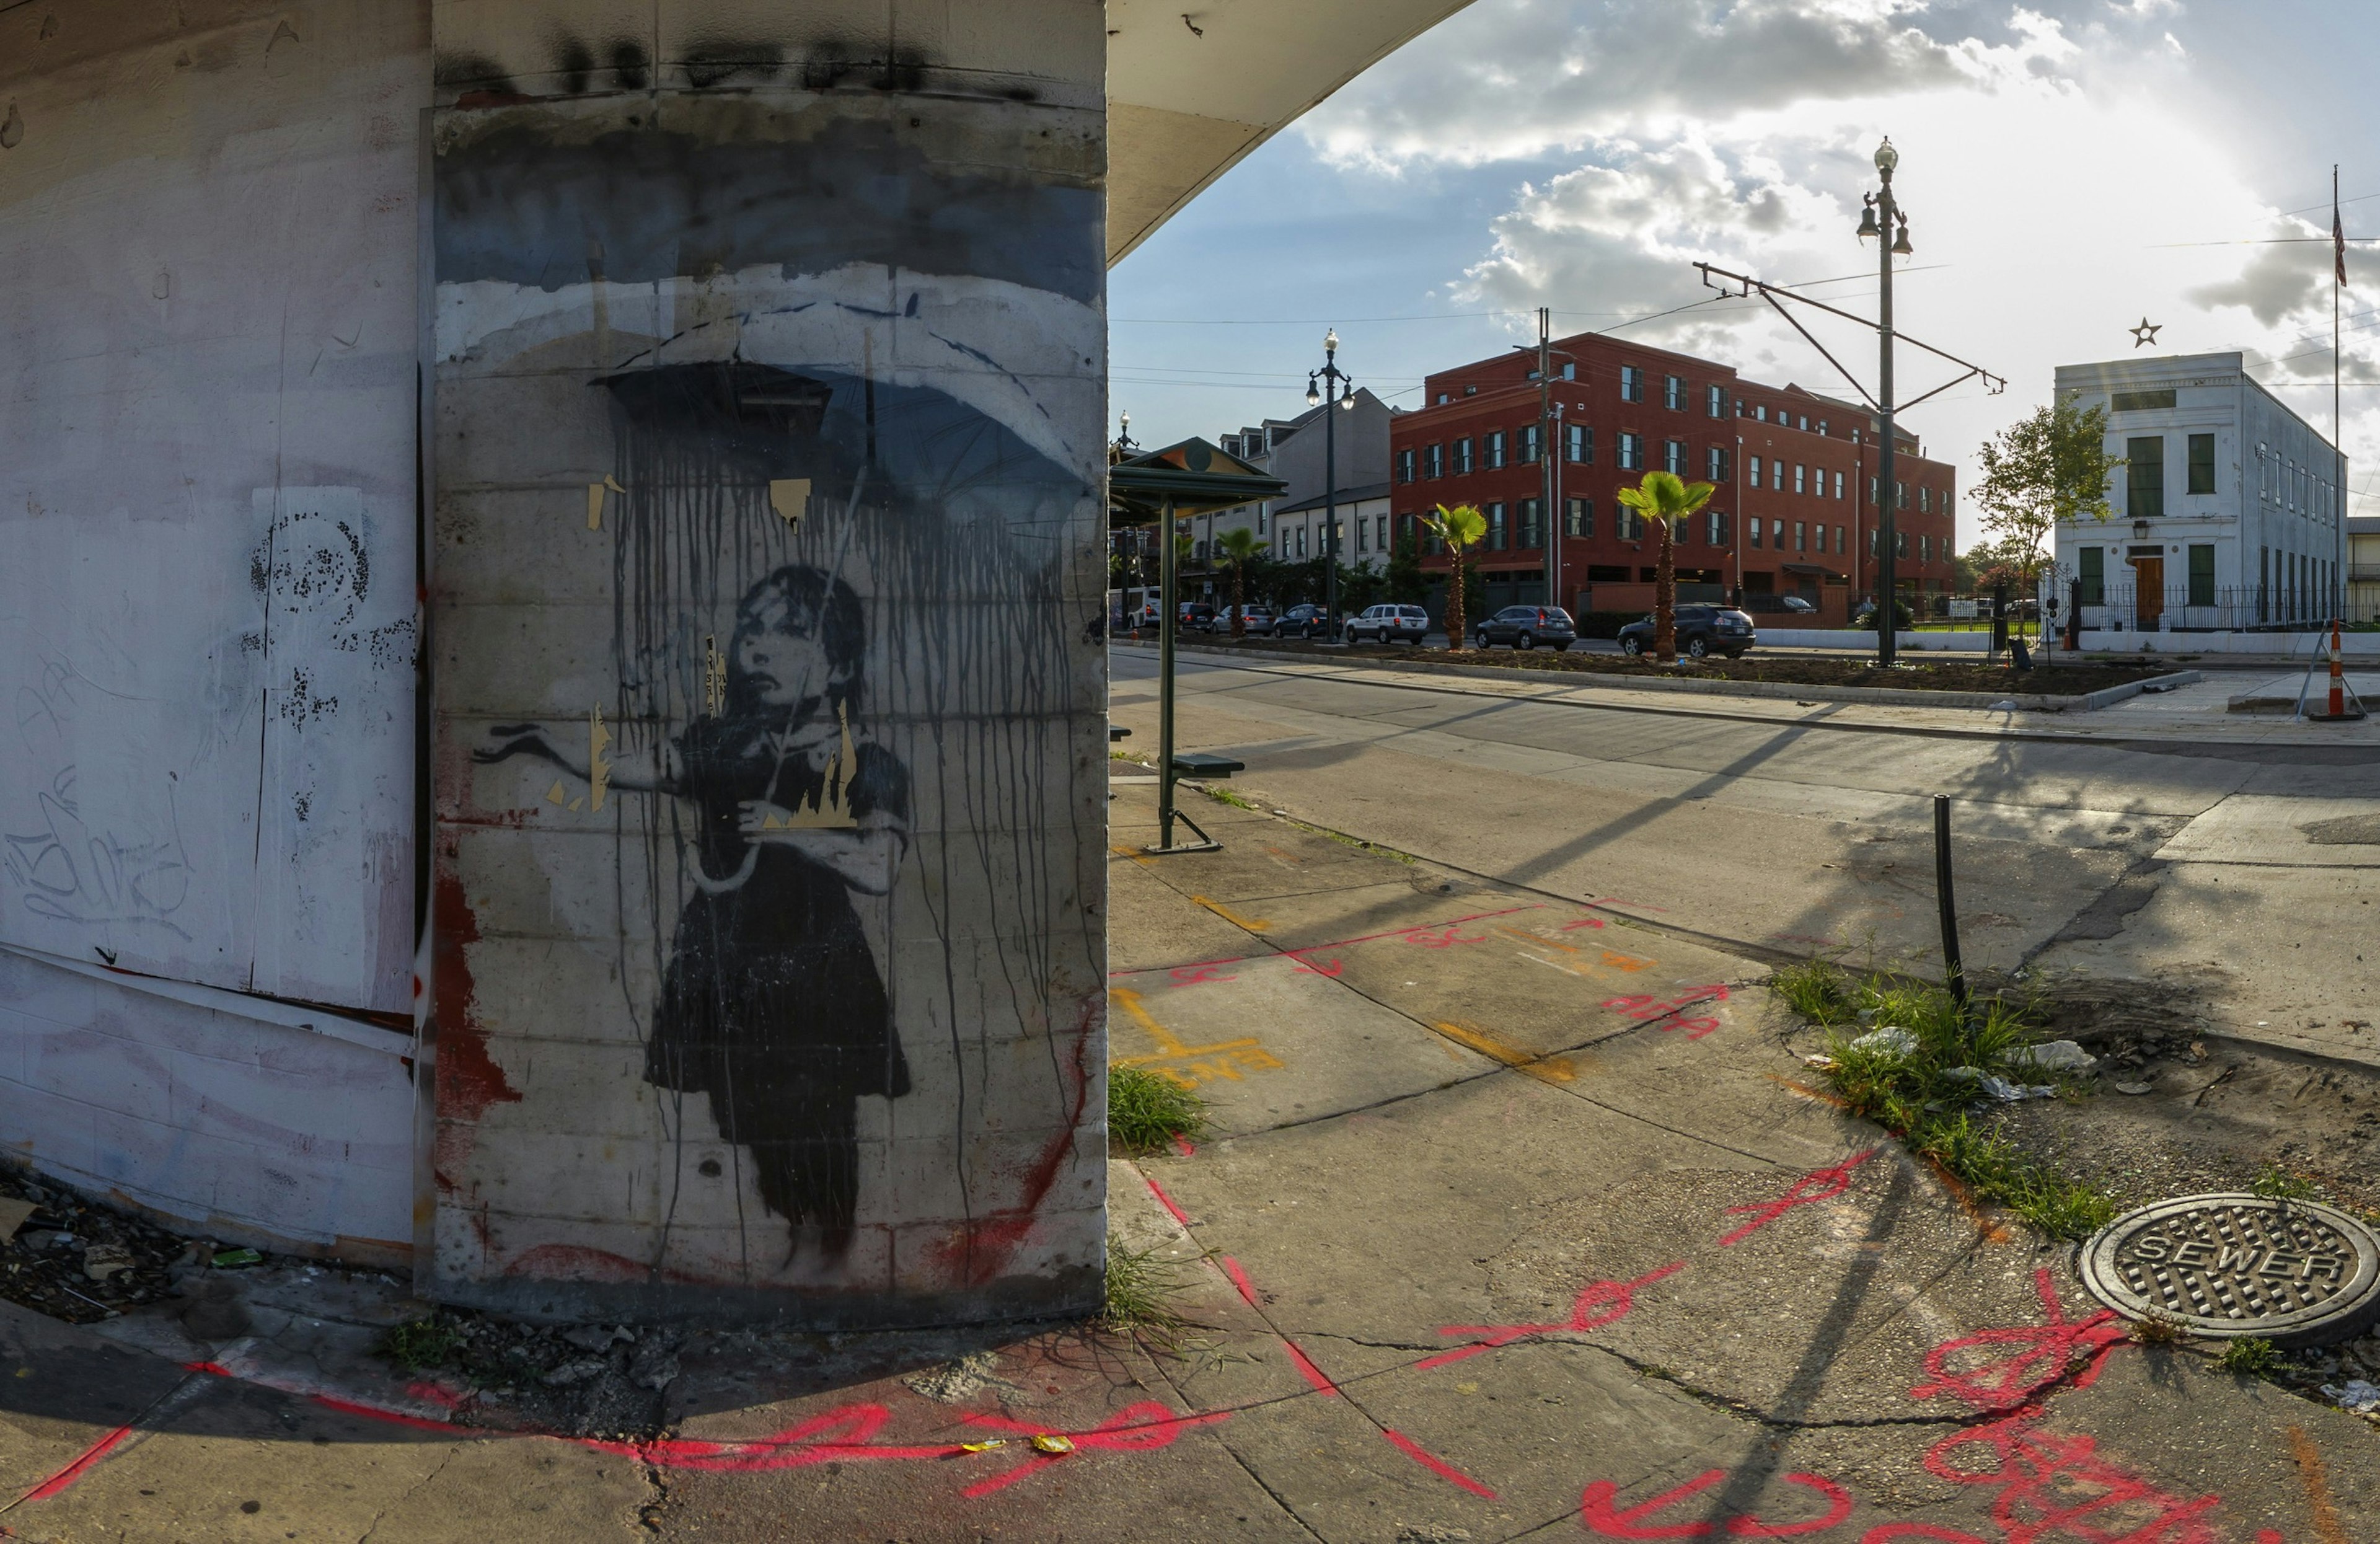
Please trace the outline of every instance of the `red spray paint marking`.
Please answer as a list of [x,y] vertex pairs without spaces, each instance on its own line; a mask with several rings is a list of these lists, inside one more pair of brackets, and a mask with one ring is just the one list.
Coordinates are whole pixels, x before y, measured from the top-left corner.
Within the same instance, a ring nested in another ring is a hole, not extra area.
[[1722,1247],[1735,1245],[1792,1209],[1839,1197],[1851,1185],[1852,1171],[1880,1150],[1871,1148],[1832,1166],[1815,1170],[1797,1180],[1785,1195],[1774,1202],[1728,1208],[1729,1213],[1755,1213],[1755,1220],[1718,1240]]
[[1171,984],[1177,987],[1192,985],[1208,981],[1228,982],[1237,980],[1237,976],[1220,973],[1220,964],[1202,964],[1173,968],[1168,973]]
[[704,1471],[746,1473],[779,1470],[823,1463],[862,1460],[921,1460],[948,1458],[964,1451],[955,1443],[917,1446],[878,1445],[871,1441],[890,1417],[888,1409],[880,1404],[862,1402],[823,1412],[783,1431],[751,1440],[721,1441],[671,1439],[644,1442],[571,1439],[586,1448],[666,1466]]
[[133,1424],[126,1423],[104,1435],[68,1464],[26,1492],[19,1499],[20,1502],[46,1500],[62,1492],[78,1481],[83,1474],[120,1445],[133,1433]]
[[1427,928],[1412,930],[1401,935],[1405,942],[1426,948],[1441,950],[1458,945],[1475,944],[1487,942],[1487,935],[1458,936],[1459,923],[1438,928]]
[[[1648,994],[1632,994],[1605,1001],[1601,1005],[1639,1023],[1662,1019],[1701,1003],[1728,1001],[1730,991],[1722,982],[1690,988],[1670,1000],[1661,1000]],[[1722,1027],[1719,1018],[1705,1016],[1662,1023],[1658,1027],[1663,1033],[1684,1029],[1689,1039],[1700,1039]]]
[[[1276,1328],[1273,1332],[1280,1338],[1288,1356],[1315,1390],[1328,1397],[1342,1397],[1342,1392],[1335,1384],[1290,1338]],[[1245,1271],[1234,1257],[1220,1257],[1224,1271],[1248,1306],[1262,1311],[1257,1292]]]
[[1305,952],[1293,952],[1288,956],[1293,962],[1293,973],[1316,975],[1336,979],[1343,973],[1344,962],[1335,954],[1319,964],[1307,957]]
[[1439,1331],[1441,1335],[1475,1337],[1477,1343],[1426,1359],[1415,1365],[1417,1370],[1427,1369],[1469,1357],[1530,1336],[1558,1332],[1585,1332],[1614,1322],[1633,1310],[1635,1292],[1683,1270],[1687,1262],[1680,1260],[1629,1282],[1598,1281],[1583,1289],[1575,1297],[1569,1319],[1560,1323],[1443,1327]]
[[325,1394],[317,1393],[308,1396],[317,1404],[339,1413],[370,1418],[417,1429],[454,1434],[457,1429],[450,1422],[431,1419],[372,1406]]
[[1221,1257],[1221,1263],[1228,1276],[1244,1299],[1252,1307],[1261,1307],[1252,1283],[1234,1257]]
[[435,1096],[438,1133],[433,1147],[433,1175],[443,1189],[455,1185],[474,1142],[473,1128],[491,1105],[519,1101],[522,1097],[487,1051],[486,1038],[476,1018],[475,988],[466,947],[480,941],[480,934],[459,873],[459,855],[450,840],[441,842],[434,868],[435,922],[432,943],[432,1017],[435,1034]]
[[1073,1084],[1070,1104],[1062,1128],[1050,1137],[1028,1172],[1015,1204],[967,1223],[930,1251],[938,1263],[955,1280],[968,1285],[982,1285],[999,1277],[1037,1221],[1038,1209],[1054,1183],[1065,1156],[1076,1140],[1087,1105],[1090,1076],[1087,1057],[1093,1036],[1105,1013],[1105,992],[1093,992],[1082,1002],[1075,1029],[1072,1060],[1067,1071]]
[[1178,1152],[1184,1158],[1195,1157],[1196,1149],[1193,1144],[1184,1137],[1177,1133],[1172,1138]]
[[[1910,1397],[1922,1400],[1947,1393],[1981,1411],[2011,1411],[2029,1404],[2039,1392],[2062,1380],[2074,1361],[2083,1363],[2074,1386],[2087,1387],[2096,1380],[2108,1356],[2129,1338],[2113,1311],[2104,1310],[2078,1322],[2069,1322],[2047,1268],[2037,1270],[2034,1283],[2047,1319],[2046,1325],[1995,1328],[1941,1343],[1927,1354],[1924,1366],[1932,1380],[1909,1390]],[[1962,1352],[2002,1347],[2015,1348],[2015,1356],[1965,1371],[1951,1371],[1949,1363]]]
[[[1415,930],[1400,929],[1319,944],[1288,953],[1292,959],[1347,949],[1353,945],[1391,938],[1403,938]],[[1254,954],[1218,958],[1167,969],[1170,977],[1208,967],[1257,963],[1282,956],[1278,954]],[[1440,926],[1455,927],[1533,910],[1548,909],[1544,902],[1461,917]],[[1111,970],[1111,979],[1147,974],[1160,967],[1138,970]]]
[[1180,1224],[1186,1228],[1190,1225],[1190,1220],[1184,1212],[1153,1177],[1143,1175],[1145,1182],[1158,1201]]
[[[1924,1460],[1927,1471],[1953,1484],[1999,1487],[1991,1513],[2008,1544],[2034,1544],[2064,1538],[2082,1544],[2221,1544],[2221,1537],[2204,1517],[2221,1502],[2214,1494],[2186,1500],[2164,1492],[2132,1471],[2096,1455],[2095,1438],[2041,1433],[2033,1414],[2022,1413],[1985,1426],[1959,1430],[1934,1445]],[[1966,1466],[1960,1460],[1962,1452],[1981,1444],[1994,1460],[1990,1468]]]
[[1395,1429],[1383,1428],[1382,1434],[1394,1446],[1426,1468],[1462,1489],[1485,1499],[1497,1499],[1497,1492],[1430,1453],[1412,1440]]
[[[1079,1454],[1101,1451],[1144,1453],[1168,1447],[1186,1429],[1227,1420],[1228,1411],[1194,1416],[1177,1416],[1156,1401],[1132,1404],[1091,1430],[1065,1433]],[[1064,1455],[1036,1453],[1026,1464],[966,1488],[961,1494],[970,1500],[988,1495],[1039,1472],[1062,1459]],[[1042,1434],[1048,1429],[1000,1416],[973,1413],[963,1417],[973,1425],[1027,1436]]]
[[[1714,1468],[1626,1511],[1614,1511],[1618,1487],[1609,1480],[1590,1484],[1583,1494],[1582,1522],[1588,1531],[1609,1538],[1641,1540],[1699,1538],[1719,1531],[1722,1525],[1710,1519],[1662,1525],[1649,1522],[1656,1514],[1703,1492],[1728,1477],[1725,1468]],[[1852,1496],[1839,1485],[1818,1475],[1796,1472],[1783,1477],[1785,1482],[1813,1489],[1825,1498],[1829,1510],[1822,1516],[1793,1523],[1770,1523],[1749,1514],[1736,1516],[1724,1524],[1726,1533],[1745,1538],[1784,1538],[1829,1530],[1846,1521],[1854,1507]]]
[[1602,918],[1587,918],[1563,924],[1560,930],[1568,931],[1582,929],[1602,929],[1606,927],[1606,922]]

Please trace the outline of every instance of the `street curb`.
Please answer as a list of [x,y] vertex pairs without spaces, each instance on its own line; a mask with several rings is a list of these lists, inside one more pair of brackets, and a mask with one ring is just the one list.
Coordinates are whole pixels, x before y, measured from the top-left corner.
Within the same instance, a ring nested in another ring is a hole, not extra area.
[[[1736,697],[1985,710],[2011,701],[2019,710],[2044,711],[2096,711],[2156,687],[2162,688],[2193,684],[2205,679],[2200,671],[2181,671],[2077,696],[1900,689],[1886,687],[1801,686],[1792,683],[1613,678],[1588,672],[1533,671],[1366,658],[1342,662],[1368,669],[1492,680],[1543,679],[1610,686],[1616,689]],[[1326,664],[1342,663],[1307,653],[1184,643],[1176,639],[1175,651],[1228,658]],[[1155,645],[1114,639],[1114,646],[1154,650]]]

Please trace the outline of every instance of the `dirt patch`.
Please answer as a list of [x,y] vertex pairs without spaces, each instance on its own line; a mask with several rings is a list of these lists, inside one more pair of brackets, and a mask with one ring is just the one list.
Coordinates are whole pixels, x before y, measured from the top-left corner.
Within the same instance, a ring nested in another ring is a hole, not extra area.
[[2035,695],[2075,696],[2172,674],[2170,665],[2063,665],[2020,674],[2006,666],[1962,663],[1909,663],[1886,670],[1862,659],[1750,656],[1741,661],[1708,659],[1663,667],[1646,658],[1578,651],[1449,650],[1397,646],[1331,647],[1306,640],[1251,639],[1240,646],[1219,637],[1210,645],[1219,648],[1250,647],[1348,661],[1386,660],[1554,673],[1572,673],[1648,680],[1693,679],[1767,682],[1792,685]]
[[167,1295],[174,1290],[168,1270],[191,1256],[192,1242],[128,1214],[89,1204],[60,1186],[44,1185],[15,1170],[0,1170],[0,1222],[15,1217],[14,1235],[0,1241],[0,1297],[68,1323],[93,1324]]

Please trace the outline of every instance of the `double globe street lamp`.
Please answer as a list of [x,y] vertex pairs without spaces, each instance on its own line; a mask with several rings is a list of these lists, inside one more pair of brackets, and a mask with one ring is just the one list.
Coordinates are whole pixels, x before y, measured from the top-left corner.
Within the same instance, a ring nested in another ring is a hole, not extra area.
[[[1323,414],[1325,427],[1326,484],[1326,524],[1323,544],[1326,571],[1324,612],[1330,638],[1339,638],[1337,588],[1339,525],[1336,516],[1335,414]],[[1335,365],[1335,354],[1340,342],[1334,327],[1325,333],[1326,363],[1318,371],[1310,372],[1306,402],[1312,407],[1332,400],[1342,411],[1354,408],[1352,379]]]
[[1893,259],[1912,255],[1907,215],[1899,206],[1892,190],[1892,177],[1900,157],[1887,137],[1873,158],[1880,177],[1880,192],[1864,196],[1858,237],[1877,239],[1879,248],[1879,388],[1876,395],[1879,427],[1879,470],[1876,486],[1878,570],[1878,592],[1876,614],[1879,664],[1888,668],[1896,663],[1898,615],[1897,576],[1897,490],[1895,479]]

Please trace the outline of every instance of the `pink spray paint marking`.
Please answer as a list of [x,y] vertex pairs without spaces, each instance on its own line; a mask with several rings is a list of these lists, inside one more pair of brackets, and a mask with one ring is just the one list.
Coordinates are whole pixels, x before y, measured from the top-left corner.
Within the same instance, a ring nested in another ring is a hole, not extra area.
[[1475,1343],[1415,1363],[1418,1371],[1458,1361],[1529,1337],[1550,1333],[1588,1331],[1613,1323],[1633,1310],[1635,1293],[1684,1269],[1687,1261],[1680,1260],[1629,1282],[1597,1281],[1577,1294],[1568,1320],[1559,1323],[1539,1323],[1500,1326],[1451,1326],[1439,1329],[1440,1335],[1474,1337]]
[[1583,1494],[1581,1519],[1587,1530],[1607,1538],[1637,1540],[1702,1538],[1721,1531],[1741,1538],[1786,1538],[1830,1530],[1847,1520],[1854,1507],[1853,1500],[1842,1487],[1821,1476],[1798,1471],[1782,1477],[1785,1482],[1814,1490],[1826,1500],[1828,1511],[1819,1517],[1787,1523],[1771,1523],[1746,1514],[1721,1523],[1708,1519],[1666,1524],[1652,1522],[1657,1514],[1702,1493],[1728,1477],[1727,1469],[1715,1468],[1627,1510],[1614,1510],[1618,1488],[1609,1480],[1591,1483]]
[[1730,1246],[1743,1240],[1793,1209],[1837,1198],[1850,1186],[1854,1170],[1880,1150],[1873,1148],[1854,1155],[1838,1164],[1815,1170],[1795,1181],[1783,1197],[1773,1202],[1728,1208],[1729,1213],[1755,1213],[1753,1221],[1718,1240],[1721,1246]]
[[[1090,1430],[1061,1433],[1074,1444],[1073,1455],[1035,1453],[1025,1464],[964,1489],[962,1496],[978,1500],[1039,1473],[1056,1464],[1098,1452],[1147,1453],[1168,1447],[1185,1430],[1227,1420],[1228,1411],[1180,1416],[1157,1402],[1142,1402],[1129,1405]],[[1048,1428],[990,1414],[969,1414],[964,1417],[970,1425],[1028,1437],[1048,1433]]]
[[1724,1002],[1730,999],[1730,991],[1724,983],[1712,983],[1687,989],[1673,998],[1664,1000],[1649,994],[1631,994],[1605,1001],[1601,1005],[1640,1023],[1666,1019],[1670,1021],[1657,1025],[1661,1033],[1686,1030],[1688,1039],[1699,1039],[1721,1028],[1721,1020],[1711,1015],[1679,1020],[1670,1016],[1706,1002]]
[[1167,1211],[1185,1229],[1190,1225],[1190,1219],[1152,1176],[1144,1175],[1144,1180],[1155,1198]]
[[[1200,979],[1230,979],[1233,978],[1197,974],[1228,966],[1242,965],[1283,957],[1280,954],[1265,954],[1225,957],[1167,968],[1168,977],[1187,978],[1179,984],[1192,984]],[[1342,951],[1359,944],[1388,939],[1402,939],[1416,930],[1400,929],[1318,944],[1286,954],[1292,960]],[[1465,916],[1438,927],[1455,927],[1515,915],[1525,911],[1548,909],[1546,902],[1530,904]],[[1112,970],[1110,979],[1148,974],[1160,967],[1137,970]]]
[[[1982,1412],[2015,1411],[2031,1404],[2038,1393],[2063,1380],[2075,1363],[2082,1363],[2073,1386],[2087,1387],[2096,1380],[2108,1356],[2130,1337],[2113,1311],[2105,1309],[2080,1321],[2070,1322],[2046,1268],[2035,1272],[2035,1286],[2047,1320],[2044,1325],[1995,1328],[1943,1343],[1928,1353],[1923,1365],[1932,1380],[1909,1390],[1910,1397],[1925,1401],[1945,1393]],[[2012,1348],[2014,1356],[1961,1371],[1952,1370],[1951,1363],[1964,1353]]]
[[47,1500],[70,1488],[90,1469],[98,1464],[131,1436],[134,1427],[128,1423],[105,1434],[69,1463],[27,1491],[19,1499],[20,1502]]
[[1411,1439],[1392,1429],[1381,1428],[1382,1434],[1393,1446],[1440,1477],[1475,1495],[1491,1500],[1496,1499],[1497,1492],[1430,1453]]

